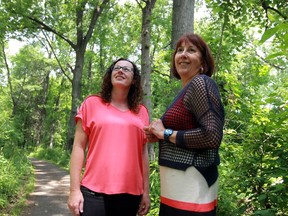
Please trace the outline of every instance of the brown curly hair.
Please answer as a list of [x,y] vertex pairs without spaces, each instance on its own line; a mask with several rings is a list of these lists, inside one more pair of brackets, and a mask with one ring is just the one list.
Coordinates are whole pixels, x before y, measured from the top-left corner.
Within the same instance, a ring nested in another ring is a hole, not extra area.
[[119,58],[119,59],[113,62],[108,68],[103,78],[103,80],[100,92],[99,91],[100,96],[104,102],[109,103],[111,102],[111,94],[113,86],[112,87],[111,79],[111,75],[114,67],[117,62],[122,61],[126,61],[130,62],[133,66],[133,82],[129,90],[128,97],[128,108],[133,112],[137,113],[139,110],[139,106],[142,102],[143,96],[143,91],[141,83],[141,78],[140,71],[136,65],[131,61],[127,59],[123,58]]

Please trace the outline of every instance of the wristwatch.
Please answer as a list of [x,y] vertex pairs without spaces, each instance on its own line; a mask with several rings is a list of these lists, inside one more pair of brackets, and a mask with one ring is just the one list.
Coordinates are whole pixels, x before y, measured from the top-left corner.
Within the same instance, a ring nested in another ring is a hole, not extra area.
[[165,129],[164,132],[164,139],[166,142],[170,142],[169,139],[169,137],[173,134],[173,130],[168,128],[169,129]]

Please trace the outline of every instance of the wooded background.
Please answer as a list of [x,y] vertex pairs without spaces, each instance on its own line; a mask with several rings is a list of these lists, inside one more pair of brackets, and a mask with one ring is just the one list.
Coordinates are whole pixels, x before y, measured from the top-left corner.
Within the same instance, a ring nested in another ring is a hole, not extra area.
[[[287,119],[288,96],[287,92],[288,80],[287,66],[288,56],[288,4],[286,0],[195,0],[136,0],[132,1],[96,0],[46,0],[0,0],[0,155],[0,210],[17,200],[17,190],[23,184],[22,180],[29,176],[27,155],[37,152],[68,168],[75,127],[74,117],[79,106],[85,97],[98,92],[104,71],[112,62],[120,57],[125,57],[134,61],[141,69],[145,95],[144,102],[149,111],[151,119],[160,117],[181,87],[181,83],[171,77],[170,66],[172,49],[179,36],[185,32],[194,32],[201,35],[209,44],[216,62],[216,72],[212,78],[218,83],[226,113],[224,137],[220,150],[221,157],[219,201],[218,215],[288,215],[288,160],[288,123]],[[151,183],[151,210],[149,215],[156,216],[159,209],[159,180],[157,162],[158,143],[150,145]],[[16,54],[11,54],[14,39],[20,41],[24,44]]]

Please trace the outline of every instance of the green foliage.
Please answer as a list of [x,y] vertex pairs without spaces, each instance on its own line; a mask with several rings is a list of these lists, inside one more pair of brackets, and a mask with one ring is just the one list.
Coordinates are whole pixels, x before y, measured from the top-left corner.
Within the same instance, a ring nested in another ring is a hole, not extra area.
[[13,147],[16,146],[22,146],[24,141],[23,133],[22,131],[17,129],[19,125],[19,128],[21,123],[20,123],[17,116],[11,118],[12,108],[13,110],[11,100],[8,96],[7,89],[2,89],[0,95],[0,105],[1,103],[0,110],[1,115],[0,130],[0,148],[4,148],[4,145],[9,145]]
[[69,153],[61,148],[57,147],[53,148],[53,149],[42,146],[40,146],[33,150],[35,151],[31,153],[30,156],[35,157],[39,159],[42,159],[54,162],[56,164],[57,164],[66,169],[68,169],[69,165],[70,157],[70,153]]
[[[260,43],[263,43],[269,39],[278,48],[277,52],[270,55],[269,58],[274,58],[279,56],[287,58],[288,39],[287,22],[287,11],[288,5],[287,1],[277,0],[266,1],[248,0],[231,1],[211,0],[206,0],[208,7],[212,9],[213,13],[218,15],[220,20],[224,21],[225,24],[232,26],[228,29],[232,32],[235,27],[240,26],[258,27],[265,29],[264,31],[259,31],[262,36]],[[239,41],[235,40],[233,41],[237,43]]]
[[152,79],[151,88],[152,95],[153,109],[153,114],[152,118],[160,118],[167,108],[172,102],[176,94],[178,94],[181,89],[181,82],[175,79],[170,80],[168,72],[169,72],[168,68],[164,68],[168,70],[167,71],[163,70],[160,76],[159,73],[153,73],[151,79]]
[[31,182],[32,166],[30,162],[22,151],[16,148],[9,145],[5,145],[1,147],[0,156],[0,213],[1,215],[5,214],[14,215],[18,205],[21,204],[21,200],[25,199],[26,195],[31,191],[31,185],[27,182]]
[[287,154],[287,110],[287,95],[283,95],[283,89],[287,84],[287,73],[275,72],[274,69],[256,59],[247,49],[245,55],[238,55],[237,57],[246,61],[239,60],[232,74],[221,74],[220,78],[225,80],[226,84],[224,88],[223,96],[226,106],[226,119],[225,134],[221,149],[221,154],[222,162],[220,168],[220,177],[221,182],[220,187],[218,215],[229,215],[232,211],[234,215],[286,215],[287,209],[287,202],[285,202],[287,189]]
[[159,170],[158,163],[155,161],[151,161],[150,164],[150,197],[151,205],[149,213],[146,215],[151,216],[153,216],[158,215],[159,211],[159,204],[160,206],[159,199],[160,189]]

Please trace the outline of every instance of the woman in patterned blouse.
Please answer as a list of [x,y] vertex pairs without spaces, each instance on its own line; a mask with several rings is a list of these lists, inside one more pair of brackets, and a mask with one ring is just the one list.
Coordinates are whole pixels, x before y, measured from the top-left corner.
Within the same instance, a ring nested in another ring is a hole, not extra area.
[[173,74],[176,78],[181,80],[183,88],[175,98],[161,118],[152,122],[149,127],[143,127],[150,142],[159,141],[159,156],[161,192],[160,197],[160,216],[212,216],[216,215],[218,185],[218,166],[220,162],[218,150],[223,137],[224,115],[224,110],[217,85],[211,78],[214,71],[214,61],[208,46],[202,38],[196,34],[189,33],[183,35],[177,42],[172,61],[172,70]]

